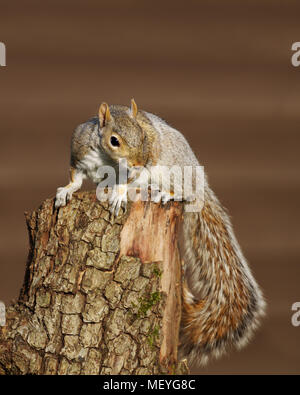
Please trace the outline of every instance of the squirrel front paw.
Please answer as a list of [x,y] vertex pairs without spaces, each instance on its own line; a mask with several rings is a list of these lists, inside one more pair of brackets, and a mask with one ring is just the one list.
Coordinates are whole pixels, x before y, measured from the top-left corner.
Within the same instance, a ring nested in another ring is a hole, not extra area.
[[55,202],[55,208],[57,208],[65,206],[67,203],[72,197],[73,191],[71,188],[65,187],[61,187],[57,189],[57,190]]
[[116,216],[117,216],[121,207],[122,203],[123,203],[125,209],[126,209],[127,203],[127,185],[115,185],[112,190],[109,200],[110,208],[110,212]]

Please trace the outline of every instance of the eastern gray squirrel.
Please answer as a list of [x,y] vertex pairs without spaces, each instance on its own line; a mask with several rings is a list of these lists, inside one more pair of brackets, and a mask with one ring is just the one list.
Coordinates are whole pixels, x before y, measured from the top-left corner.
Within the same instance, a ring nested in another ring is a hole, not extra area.
[[[205,176],[203,191],[203,206],[200,212],[184,212],[183,229],[183,239],[181,245],[181,252],[184,264],[183,308],[180,338],[180,355],[197,364],[204,365],[210,357],[220,357],[232,346],[240,348],[247,344],[264,314],[265,302],[260,289],[252,275],[246,260],[235,237],[229,217],[210,188]],[[72,135],[70,182],[66,187],[58,188],[56,196],[56,207],[64,206],[76,190],[80,189],[83,179],[88,177],[97,184],[101,181],[98,175],[98,167],[110,165],[115,168],[119,159],[127,159],[128,168],[142,167],[151,172],[152,166],[200,166],[197,159],[184,136],[156,115],[140,110],[132,98],[131,107],[101,103],[98,116],[78,126]],[[110,200],[112,212],[117,213],[126,197],[127,190],[122,194],[116,184]],[[176,193],[176,187],[172,184],[169,191],[161,184],[156,186],[160,193],[160,198],[165,202],[173,198]],[[191,202],[183,202],[186,207]]]

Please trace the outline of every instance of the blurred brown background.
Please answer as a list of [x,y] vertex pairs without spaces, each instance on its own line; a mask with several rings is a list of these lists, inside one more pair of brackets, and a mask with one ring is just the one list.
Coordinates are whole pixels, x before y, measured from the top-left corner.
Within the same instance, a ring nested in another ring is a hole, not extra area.
[[128,0],[124,1],[0,1],[0,40],[7,46],[7,67],[0,67],[0,181],[1,218],[0,237],[0,298],[7,303],[17,296],[22,282],[28,246],[27,234],[23,213],[35,209],[43,199],[54,195],[57,187],[68,182],[69,146],[72,128],[96,114],[101,101],[126,105],[133,96],[140,107],[160,115],[185,134],[207,172],[213,188],[232,216],[238,238],[268,301],[268,314],[261,329],[247,348],[193,372],[202,373],[300,373],[300,328],[291,325],[291,305],[300,300],[299,207],[300,69],[291,65],[291,43],[300,40],[299,16],[300,10],[299,1],[246,0],[169,2]]

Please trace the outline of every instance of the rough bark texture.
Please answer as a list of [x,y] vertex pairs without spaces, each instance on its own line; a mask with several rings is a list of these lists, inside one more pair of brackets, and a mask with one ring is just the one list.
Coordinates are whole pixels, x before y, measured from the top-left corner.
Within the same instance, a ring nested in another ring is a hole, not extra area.
[[121,212],[117,218],[110,215],[107,205],[96,200],[95,193],[77,193],[65,208],[54,210],[54,199],[47,199],[36,212],[26,215],[30,241],[30,248],[24,282],[18,302],[7,308],[6,325],[0,329],[0,374],[139,374],[188,373],[186,363],[177,361],[178,338],[181,310],[181,269],[177,243],[178,228],[182,213],[180,204],[172,203],[164,207],[150,203],[135,202],[125,213]]

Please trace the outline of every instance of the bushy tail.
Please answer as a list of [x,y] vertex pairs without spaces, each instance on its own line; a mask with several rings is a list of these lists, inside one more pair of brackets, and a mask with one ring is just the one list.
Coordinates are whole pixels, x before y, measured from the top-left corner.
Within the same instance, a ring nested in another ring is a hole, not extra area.
[[240,348],[247,344],[254,331],[258,326],[265,309],[265,303],[258,285],[253,277],[234,235],[229,218],[211,190],[206,188],[204,206],[201,213],[185,213],[183,238],[185,270],[185,280],[183,300],[183,312],[180,342],[181,346],[180,352],[182,357],[186,357],[189,362],[202,365],[206,364],[210,357],[220,357],[233,346]]

